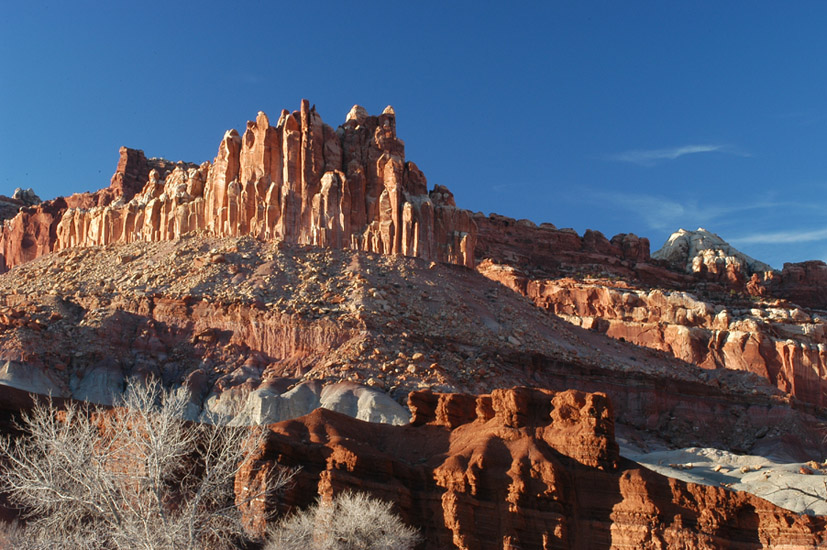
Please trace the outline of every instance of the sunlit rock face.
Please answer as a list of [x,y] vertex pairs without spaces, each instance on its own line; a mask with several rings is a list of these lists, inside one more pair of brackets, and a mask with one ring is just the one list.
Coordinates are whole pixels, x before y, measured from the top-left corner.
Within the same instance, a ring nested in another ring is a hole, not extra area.
[[473,267],[476,226],[469,212],[456,207],[452,193],[440,185],[428,193],[425,175],[404,157],[404,142],[396,137],[396,114],[390,106],[380,116],[369,116],[363,108],[355,105],[338,130],[326,125],[305,99],[297,112],[283,111],[274,125],[262,111],[241,135],[235,129],[225,133],[214,161],[199,165],[146,158],[141,151],[122,148],[120,163],[109,188],[97,192],[57,199],[21,213],[4,225],[0,239],[0,269],[5,270],[48,252],[74,247],[173,239],[198,230],[214,236],[252,236],[261,239],[409,256]]
[[292,486],[276,498],[256,498],[243,505],[243,517],[249,528],[263,533],[275,510],[307,506],[318,493],[327,498],[346,490],[365,491],[392,503],[405,521],[420,528],[423,549],[471,549],[672,548],[710,549],[724,548],[817,548],[826,543],[824,517],[799,516],[748,493],[669,479],[619,456],[612,407],[606,394],[517,387],[479,395],[422,391],[409,394],[412,421],[409,425],[368,424],[322,408],[298,419],[270,425],[268,438],[242,466],[235,484],[238,501],[260,489],[275,465],[302,466]]
[[719,236],[699,227],[696,231],[679,230],[671,235],[663,247],[652,254],[653,258],[665,261],[678,269],[682,269],[688,273],[700,274],[707,277],[741,284],[753,274],[761,274],[773,271],[771,267],[737,250]]

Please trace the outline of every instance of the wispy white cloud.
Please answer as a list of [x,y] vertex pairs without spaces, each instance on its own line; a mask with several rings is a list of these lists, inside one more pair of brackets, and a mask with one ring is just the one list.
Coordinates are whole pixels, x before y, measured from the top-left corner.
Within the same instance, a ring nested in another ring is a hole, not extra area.
[[683,156],[704,153],[711,153],[715,152],[735,155],[740,156],[750,156],[728,145],[704,144],[694,144],[670,148],[642,150],[631,150],[607,156],[608,160],[631,163],[643,166],[652,166],[661,161],[674,160]]
[[825,114],[823,113],[812,110],[806,110],[802,111],[791,111],[775,114],[774,118],[799,126],[810,126],[814,124],[822,122],[825,118]]
[[744,244],[792,244],[822,241],[827,240],[827,229],[819,229],[815,230],[799,230],[749,234],[730,239],[733,243]]
[[[727,220],[740,213],[765,209],[777,209],[781,204],[774,201],[767,201],[729,205],[717,205],[690,200],[678,200],[654,195],[598,192],[595,194],[603,200],[633,213],[645,222],[650,228],[662,230],[675,230],[680,225],[685,225],[693,228]],[[809,205],[796,205],[805,208]]]
[[[719,228],[726,226],[743,228],[759,221],[777,220],[779,212],[805,212],[822,213],[825,205],[816,202],[808,203],[775,200],[771,195],[760,200],[735,204],[713,204],[691,200],[678,200],[661,196],[642,194],[628,194],[595,192],[597,197],[635,215],[651,229],[673,231],[681,227],[694,230],[696,227]],[[779,231],[763,231],[744,234],[730,233],[725,237],[733,246],[757,245],[791,245],[816,242],[827,242],[827,228],[812,229],[812,225]],[[801,226],[805,220],[813,220],[812,215],[800,216]],[[790,217],[785,217],[786,224],[790,222]]]

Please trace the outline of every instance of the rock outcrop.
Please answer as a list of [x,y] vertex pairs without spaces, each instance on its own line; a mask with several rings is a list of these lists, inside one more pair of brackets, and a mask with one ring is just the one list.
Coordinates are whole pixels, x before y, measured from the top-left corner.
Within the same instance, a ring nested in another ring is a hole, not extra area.
[[611,405],[604,394],[516,388],[479,396],[414,392],[409,400],[414,419],[408,427],[368,424],[322,409],[296,420],[271,425],[269,438],[243,466],[235,484],[238,501],[255,493],[275,466],[302,466],[294,486],[281,497],[259,498],[244,505],[244,517],[251,528],[262,532],[271,513],[309,504],[316,493],[328,498],[345,490],[366,491],[393,504],[405,521],[420,528],[426,549],[456,548],[466,550],[508,549],[637,548],[748,549],[764,547],[806,549],[827,545],[824,517],[798,516],[749,494],[668,479],[619,457]]
[[536,276],[541,274],[548,277],[570,275],[574,273],[587,274],[606,274],[667,284],[685,281],[689,278],[650,261],[649,240],[632,234],[618,234],[608,240],[600,231],[587,230],[581,238],[573,229],[557,229],[553,224],[545,223],[538,226],[529,220],[517,220],[494,214],[488,216],[478,213],[473,216],[478,228],[477,247],[475,253],[478,262],[486,260],[493,264],[506,265],[526,270]]
[[755,373],[796,398],[822,407],[827,405],[827,328],[820,312],[807,310],[827,303],[827,266],[820,261],[786,265],[781,273],[735,250],[718,236],[705,231],[675,233],[661,250],[648,257],[648,242],[633,235],[618,235],[610,241],[596,231],[587,231],[582,237],[571,231],[491,215],[487,218],[476,217],[479,233],[477,252],[478,271],[527,297],[535,303],[574,324],[622,340],[672,354],[677,358],[708,369],[731,369]]
[[634,287],[606,279],[583,282],[571,278],[551,279],[528,279],[521,273],[484,262],[479,268],[482,273],[524,294],[536,303],[575,325],[635,344],[670,353],[680,359],[707,369],[723,368],[751,372],[765,378],[780,389],[804,401],[823,407],[827,406],[827,325],[823,319],[796,307],[777,303],[739,302],[723,304],[702,300],[688,292]]
[[24,207],[37,205],[42,201],[31,188],[28,189],[16,188],[12,197],[0,195],[0,222],[7,219],[10,219],[17,215],[20,209]]
[[7,269],[48,252],[74,247],[173,239],[199,230],[214,236],[251,236],[260,239],[417,257],[473,267],[476,227],[469,212],[457,208],[452,193],[440,185],[428,192],[425,176],[414,163],[404,161],[404,143],[396,137],[396,116],[391,106],[378,116],[368,116],[363,108],[355,106],[337,131],[324,124],[313,106],[303,99],[300,111],[283,111],[274,125],[263,112],[248,124],[243,136],[233,129],[225,134],[213,163],[197,165],[145,158],[143,152],[122,148],[118,169],[109,187],[79,200],[52,201],[39,210],[22,213],[2,227],[0,269]]
[[754,274],[762,274],[774,271],[769,265],[754,259],[737,250],[719,236],[699,227],[695,232],[682,229],[672,234],[662,248],[652,254],[653,258],[662,260],[679,269],[694,274],[703,279],[722,280],[737,286],[743,286],[746,280]]
[[[304,414],[313,406],[324,405],[375,420],[395,422],[403,418],[389,403],[421,388],[478,394],[516,385],[604,392],[612,399],[620,426],[646,439],[657,438],[670,445],[736,449],[740,452],[786,454],[805,461],[821,453],[822,434],[813,407],[791,399],[759,376],[725,369],[705,370],[662,353],[608,338],[604,334],[575,327],[536,307],[534,303],[469,269],[411,258],[259,241],[251,237],[219,238],[192,236],[169,241],[68,249],[36,259],[0,277],[0,409],[26,391],[51,392],[52,396],[108,402],[129,377],[157,376],[191,396],[190,418],[199,418],[204,410],[231,422],[266,422],[285,418],[281,413]],[[338,382],[360,384],[357,389],[332,392]]]
[[35,202],[27,192],[28,204],[24,203],[16,215],[4,221],[0,229],[0,274],[11,268],[53,251],[57,241],[57,227],[66,212],[75,209],[88,209],[106,206],[117,200],[130,200],[143,185],[152,170],[162,173],[168,172],[174,164],[163,159],[147,159],[142,152],[121,147],[119,162],[115,173],[111,179],[110,186],[93,193],[79,193],[42,202]]
[[797,263],[785,263],[781,272],[776,272],[762,282],[762,294],[781,297],[804,307],[819,309],[827,309],[827,263],[817,260]]

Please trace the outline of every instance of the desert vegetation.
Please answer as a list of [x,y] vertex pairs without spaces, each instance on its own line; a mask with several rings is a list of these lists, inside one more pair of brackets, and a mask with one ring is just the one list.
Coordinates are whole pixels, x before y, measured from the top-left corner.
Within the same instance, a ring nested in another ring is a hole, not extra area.
[[[392,505],[360,493],[345,493],[329,502],[320,502],[283,520],[273,532],[272,542],[252,541],[241,523],[240,503],[233,493],[234,479],[246,455],[262,443],[262,428],[237,428],[181,421],[188,396],[164,389],[157,380],[144,383],[130,383],[118,407],[109,411],[75,403],[60,408],[50,400],[39,400],[31,411],[23,414],[20,427],[25,435],[0,439],[3,487],[13,503],[25,510],[25,524],[9,523],[0,528],[0,546],[25,550],[95,548],[123,550],[208,549],[234,549],[250,542],[264,543],[267,549],[409,549],[419,541],[418,531],[405,525],[391,510]],[[264,491],[249,496],[246,501],[271,495],[290,483],[297,470],[280,468],[271,472]]]
[[[262,429],[237,429],[181,421],[187,397],[164,389],[156,380],[146,383],[130,384],[118,408],[107,411],[73,403],[60,410],[52,401],[41,402],[23,416],[21,427],[26,436],[0,438],[0,452],[3,458],[2,482],[12,501],[26,511],[26,526],[8,530],[17,547],[40,548],[73,547],[127,549],[160,549],[233,548],[245,536],[232,486],[244,456],[258,445],[262,437]],[[277,491],[289,482],[294,472],[280,469],[271,476],[266,491]]]
[[265,550],[411,550],[421,539],[417,530],[404,524],[400,518],[392,512],[390,504],[362,493],[344,492],[330,501],[319,500],[309,508],[282,520],[275,529]]

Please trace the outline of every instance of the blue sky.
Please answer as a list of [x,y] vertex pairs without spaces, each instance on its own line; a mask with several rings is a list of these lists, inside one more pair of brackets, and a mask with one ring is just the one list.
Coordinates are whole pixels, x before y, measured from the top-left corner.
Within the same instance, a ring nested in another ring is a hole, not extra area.
[[653,251],[677,228],[707,227],[755,257],[779,268],[785,262],[827,258],[827,32],[827,4],[812,2],[537,2],[514,7],[492,2],[239,2],[90,3],[82,2],[5,2],[0,26],[0,194],[10,195],[15,187],[32,187],[44,198],[104,187],[115,169],[119,145],[144,149],[147,155],[198,162],[213,159],[224,130],[243,127],[260,109],[274,117],[282,108],[297,109],[303,96],[315,103],[324,120],[335,128],[356,102],[375,114],[392,103],[408,156],[425,172],[430,184],[447,184],[465,208],[606,233],[632,232],[651,238]]

